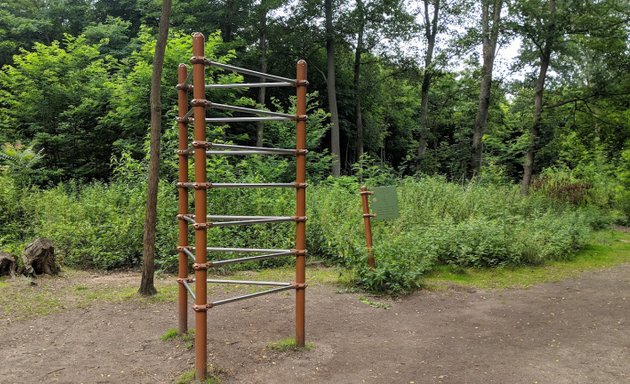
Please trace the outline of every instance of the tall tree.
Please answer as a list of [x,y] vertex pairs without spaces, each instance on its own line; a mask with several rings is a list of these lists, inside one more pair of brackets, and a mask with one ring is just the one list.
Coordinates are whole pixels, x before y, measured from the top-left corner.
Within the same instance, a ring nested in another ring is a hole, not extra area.
[[161,94],[161,79],[168,34],[172,0],[164,0],[161,14],[152,70],[150,99],[151,113],[150,148],[146,208],[143,239],[143,263],[141,283],[139,293],[143,295],[152,295],[157,293],[154,283],[154,265],[156,249],[157,203],[160,154],[161,126],[162,117]]
[[481,22],[482,36],[482,48],[483,62],[481,71],[481,75],[479,99],[479,106],[475,121],[472,143],[472,170],[473,176],[480,175],[481,171],[482,155],[482,138],[485,132],[487,124],[490,101],[493,69],[501,20],[501,13],[503,0],[484,0],[481,2],[482,12]]
[[[539,152],[554,134],[558,121],[554,122],[545,112],[565,104],[573,98],[574,109],[581,108],[582,101],[599,99],[608,96],[620,96],[613,85],[621,79],[620,77],[608,83],[612,86],[598,87],[596,77],[589,79],[591,70],[598,67],[591,65],[597,62],[583,53],[591,51],[598,57],[617,50],[616,46],[622,41],[626,41],[623,49],[627,50],[627,24],[630,19],[627,2],[616,0],[605,0],[594,2],[544,0],[521,0],[513,4],[519,19],[516,29],[524,38],[521,62],[531,62],[537,59],[536,78],[534,88],[534,99],[533,116],[529,132],[529,141],[526,149],[524,167],[521,182],[521,193],[528,193],[531,180],[538,165],[536,159]],[[548,94],[553,96],[554,91],[562,89],[562,84],[573,84],[577,89],[582,81],[587,92],[576,98],[574,94],[565,100],[548,104]],[[547,83],[552,84],[551,93],[547,92]],[[584,68],[584,77],[575,68]],[[548,76],[550,67],[554,72],[553,78]],[[602,50],[601,45],[605,40],[609,44]],[[586,52],[578,47],[588,48]],[[575,65],[566,65],[572,61]]]
[[431,81],[434,74],[434,64],[433,59],[438,29],[438,24],[441,4],[441,0],[423,0],[423,4],[424,10],[423,14],[424,20],[424,35],[427,44],[425,54],[425,58],[421,89],[420,116],[419,144],[417,156],[420,161],[423,158],[428,144],[428,138],[430,130],[428,118],[428,106],[429,90],[431,85]]
[[[525,156],[525,161],[521,186],[521,193],[527,195],[533,174],[535,155],[539,146],[539,137],[541,129],[543,105],[543,95],[552,53],[556,48],[560,37],[558,33],[557,18],[557,9],[556,0],[548,0],[545,7],[539,8],[539,1],[530,1],[521,8],[524,20],[523,30],[537,49],[538,55],[538,73],[534,89],[534,102],[533,119],[530,128],[529,141]],[[538,31],[530,29],[530,25],[539,26]]]
[[[267,73],[268,39],[268,16],[270,11],[280,6],[283,0],[262,0],[254,12],[258,23],[258,41],[260,68],[260,72]],[[264,127],[264,122],[256,122],[256,146],[263,147]],[[264,106],[266,102],[266,88],[261,86],[258,90],[257,103]],[[266,82],[265,78],[260,78],[259,82]]]
[[356,40],[354,54],[353,77],[353,92],[355,112],[355,124],[356,130],[355,153],[357,159],[364,153],[364,120],[362,103],[363,93],[363,85],[361,81],[362,69],[362,56],[367,53],[371,53],[377,46],[381,46],[384,50],[392,49],[396,42],[407,38],[413,26],[413,18],[406,10],[401,0],[357,0],[355,8],[350,16],[351,20],[348,23]]
[[[260,72],[267,73],[267,15],[269,11],[268,7],[264,7],[264,0],[261,4],[261,8],[259,11],[260,15],[259,16],[260,21],[259,28],[259,45],[260,67]],[[263,142],[264,126],[262,121],[258,121],[256,124],[256,146],[261,147],[263,146]],[[260,87],[258,91],[257,103],[264,106],[266,99],[266,87]],[[265,78],[260,78],[259,82],[265,82]]]
[[364,149],[363,130],[363,122],[361,104],[360,77],[361,69],[361,56],[363,52],[364,46],[365,18],[365,9],[363,0],[356,0],[357,28],[357,40],[355,50],[353,86],[355,103],[355,122],[357,138],[356,139],[356,155],[357,161],[363,154]]
[[326,43],[327,65],[327,74],[326,78],[327,86],[328,105],[331,116],[331,152],[333,156],[332,167],[332,172],[333,176],[340,176],[341,172],[341,156],[340,141],[339,118],[337,103],[336,84],[335,61],[335,45],[333,21],[333,0],[324,0],[325,14],[325,25]]
[[34,145],[37,150],[43,149],[46,156],[46,165],[38,175],[41,184],[56,183],[73,178],[86,180],[93,179],[106,179],[112,174],[109,165],[113,143],[121,136],[120,131],[106,124],[104,117],[111,109],[114,78],[108,70],[120,64],[114,58],[100,53],[103,43],[89,44],[85,36],[73,37],[68,35],[63,42],[54,42],[49,45],[36,42],[31,52],[25,50],[13,57],[15,64],[5,65],[0,72],[0,139],[26,142]]

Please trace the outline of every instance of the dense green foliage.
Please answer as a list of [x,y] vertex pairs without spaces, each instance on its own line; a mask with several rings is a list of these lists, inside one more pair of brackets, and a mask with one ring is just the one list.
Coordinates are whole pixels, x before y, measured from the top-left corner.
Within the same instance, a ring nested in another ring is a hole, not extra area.
[[[48,166],[35,177],[41,186],[73,178],[108,180],[112,173],[108,159],[128,150],[136,160],[142,158],[148,123],[148,88],[159,2],[150,0],[67,1],[63,0],[6,2],[0,8],[0,143],[20,141],[46,153]],[[471,17],[478,13],[478,2],[441,2],[438,39],[442,40],[430,69],[428,146],[425,155],[418,156],[419,102],[422,78],[423,20],[410,17],[418,11],[410,4],[386,0],[363,1],[363,13],[355,5],[333,1],[333,33],[336,46],[337,97],[339,108],[342,171],[352,174],[352,164],[359,160],[356,151],[357,101],[361,105],[364,151],[406,174],[440,174],[457,181],[470,176],[471,139],[479,91],[480,66],[475,48],[480,42],[479,23]],[[547,79],[535,174],[540,174],[548,167],[591,167],[615,180],[630,138],[630,127],[627,117],[629,80],[628,31],[623,27],[630,13],[627,3],[617,0],[594,2],[563,1],[553,19],[555,36],[547,36],[544,27],[551,16],[542,11],[550,0],[507,0],[501,40],[521,41],[519,55],[494,78],[488,127],[484,138],[483,176],[519,181],[531,123],[533,92],[541,38],[552,42],[551,74]],[[190,57],[190,31],[202,31],[208,36],[207,57],[255,69],[261,66],[259,39],[264,31],[268,72],[293,76],[295,59],[308,59],[310,90],[318,92],[318,105],[327,105],[325,36],[321,22],[323,2],[312,0],[291,4],[281,1],[175,1],[165,63],[163,104],[169,112],[175,103],[176,66]],[[234,126],[227,134],[240,143],[254,143],[257,137],[254,123]],[[256,89],[238,93],[213,92],[211,98],[254,105]],[[275,98],[284,99],[292,91],[269,89],[265,104],[273,108]],[[316,149],[330,148],[328,132]],[[362,30],[364,42],[357,57],[356,42]],[[271,136],[265,135],[266,144],[277,144]]]
[[[354,271],[357,283],[369,290],[397,293],[413,289],[427,270],[444,263],[462,267],[503,267],[568,258],[582,245],[585,233],[613,222],[630,224],[630,70],[627,22],[630,12],[626,1],[561,1],[556,11],[548,11],[555,0],[507,0],[499,38],[504,47],[511,40],[521,44],[517,56],[494,75],[480,173],[471,178],[471,144],[478,105],[481,68],[478,53],[481,37],[477,1],[423,0],[420,11],[440,5],[437,51],[425,69],[424,19],[412,3],[387,0],[333,1],[332,37],[335,44],[336,91],[339,114],[342,177],[331,178],[331,133],[326,74],[328,62],[323,1],[175,0],[162,80],[163,130],[158,213],[157,262],[162,270],[173,270],[176,263],[176,131],[171,121],[175,118],[177,66],[191,57],[191,31],[205,32],[207,58],[258,70],[265,63],[269,72],[293,78],[296,59],[305,58],[309,64],[308,246],[310,254]],[[105,269],[136,267],[140,261],[148,144],[150,79],[160,3],[153,0],[23,0],[0,3],[0,248],[17,254],[36,235],[52,238],[65,265]],[[374,225],[378,267],[373,272],[366,267],[358,185],[398,185],[401,219]],[[295,164],[287,158],[255,157],[241,158],[210,157],[208,161],[209,181],[291,181]],[[207,202],[212,214],[292,214],[293,194],[289,191],[249,190],[213,190]],[[291,247],[291,225],[230,227],[209,231],[209,244],[229,246]],[[268,89],[264,105],[257,105],[257,90],[209,90],[206,98],[232,104],[294,113],[293,89]],[[544,44],[549,46],[550,64],[545,85],[538,137],[530,143],[535,82]],[[208,137],[214,141],[250,145],[256,143],[257,125],[208,126]],[[264,146],[294,147],[293,124],[272,121],[264,125]],[[532,145],[537,149],[530,195],[521,197],[513,183],[522,176],[524,152]],[[426,73],[430,74],[427,127],[420,127],[421,86]],[[222,83],[257,79],[207,68],[207,81]],[[419,132],[426,134],[427,151],[420,152]],[[227,116],[224,112],[212,110],[213,116]]]
[[[358,284],[369,290],[396,293],[408,291],[417,286],[420,277],[436,265],[444,263],[462,267],[499,267],[541,263],[569,258],[583,245],[584,237],[589,231],[607,226],[611,218],[604,211],[592,205],[579,206],[550,199],[540,193],[523,198],[515,187],[477,184],[459,185],[434,177],[402,180],[398,187],[401,216],[392,222],[375,222],[374,231],[377,267],[373,272],[367,268],[357,178],[343,177],[338,179],[329,179],[310,189],[308,196],[308,248],[312,254],[334,264],[355,270]],[[99,182],[84,186],[70,184],[43,191],[34,191],[22,198],[8,177],[0,177],[4,200],[2,213],[13,226],[3,229],[4,239],[16,240],[44,236],[53,239],[63,264],[76,267],[107,269],[138,266],[140,262],[142,231],[140,218],[143,211],[143,189],[131,186],[122,179],[106,185]],[[245,192],[211,193],[208,206],[227,214],[290,214],[293,208],[293,194],[289,192],[261,193],[259,189]],[[209,230],[209,243],[218,246],[281,248],[291,247],[294,231],[293,226],[259,225],[244,228],[228,227]],[[170,272],[176,268],[176,232],[174,228],[177,205],[172,184],[162,183],[160,187],[158,221],[158,266]],[[34,227],[20,230],[18,217],[33,217]],[[286,261],[266,261],[266,266]],[[236,201],[240,203],[226,206],[225,201]]]

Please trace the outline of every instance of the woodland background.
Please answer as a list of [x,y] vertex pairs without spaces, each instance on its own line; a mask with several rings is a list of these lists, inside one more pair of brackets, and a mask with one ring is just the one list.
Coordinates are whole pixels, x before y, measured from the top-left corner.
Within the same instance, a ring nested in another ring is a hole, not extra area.
[[[530,264],[569,257],[584,245],[587,232],[630,221],[630,108],[629,3],[621,0],[564,0],[400,1],[396,0],[314,1],[175,0],[173,5],[162,83],[163,126],[158,215],[157,264],[167,272],[176,264],[176,69],[191,57],[191,32],[202,31],[207,37],[206,56],[217,61],[294,78],[296,60],[303,58],[309,63],[309,252],[313,255],[356,272],[356,283],[373,290],[399,292],[415,288],[420,277],[436,265],[491,267]],[[16,254],[37,235],[52,238],[66,266],[109,269],[140,265],[148,150],[150,80],[161,2],[150,0],[18,0],[0,3],[0,158],[0,249]],[[374,272],[365,267],[358,185],[398,185],[402,218],[375,227],[378,267]],[[209,181],[291,181],[294,167],[290,160],[252,157],[244,159],[210,158]],[[292,210],[293,195],[277,191],[212,192],[208,206],[219,214],[286,214]],[[210,126],[207,133],[215,140],[251,145],[293,147],[292,124]],[[209,242],[271,247],[291,244],[291,227],[263,227],[236,231],[225,228],[209,234]],[[247,91],[211,91],[207,98],[225,103],[289,111],[294,107],[290,89],[268,89],[264,94],[254,89]],[[207,75],[214,82],[244,81],[241,76],[209,69]]]

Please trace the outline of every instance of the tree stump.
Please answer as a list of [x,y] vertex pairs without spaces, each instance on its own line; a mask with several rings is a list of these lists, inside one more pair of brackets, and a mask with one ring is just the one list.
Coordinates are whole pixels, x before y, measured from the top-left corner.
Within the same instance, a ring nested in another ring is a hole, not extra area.
[[44,238],[39,238],[26,247],[22,256],[25,268],[27,273],[41,274],[45,273],[51,275],[57,274],[59,271],[59,267],[56,262],[53,244],[51,240]]
[[15,271],[16,263],[14,257],[8,253],[0,251],[0,276],[13,276]]

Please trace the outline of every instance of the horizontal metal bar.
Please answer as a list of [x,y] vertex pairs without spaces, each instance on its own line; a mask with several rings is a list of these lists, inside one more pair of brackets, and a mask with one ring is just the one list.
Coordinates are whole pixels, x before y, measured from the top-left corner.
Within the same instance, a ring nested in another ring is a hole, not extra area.
[[282,82],[286,82],[290,83],[295,86],[297,80],[283,77],[251,70],[243,68],[221,63],[216,62],[206,59],[205,62],[206,65],[212,66],[240,73],[257,77],[261,78],[265,78]]
[[183,283],[185,287],[192,297],[194,299],[196,299],[195,293],[193,292],[191,288],[186,281],[183,281]]
[[284,113],[262,110],[251,108],[230,105],[211,102],[210,101],[207,105],[211,108],[238,112],[262,115],[281,117],[288,119],[296,119],[296,116]]
[[195,222],[194,215],[182,215],[183,219],[186,221],[191,224],[195,224]]
[[272,253],[267,254],[248,257],[220,260],[216,261],[212,261],[212,266],[218,266],[243,262],[256,261],[268,259],[280,256],[292,255],[294,252],[290,250],[289,251]]
[[290,86],[291,87],[295,86],[295,83],[291,82],[271,82],[269,83],[243,83],[221,84],[206,84],[205,87],[207,89],[217,88],[221,89],[234,88],[251,88],[274,87],[286,87]]
[[238,220],[263,219],[288,218],[293,219],[293,217],[287,216],[243,216],[223,215],[208,215],[207,218],[211,220]]
[[231,298],[212,302],[212,306],[216,306],[225,304],[246,299],[252,298],[269,294],[282,291],[288,290],[294,288],[291,286],[284,286],[286,287],[281,287],[268,290],[254,293],[235,297]]
[[292,217],[279,217],[277,218],[258,219],[240,220],[225,221],[213,222],[211,223],[213,227],[220,227],[238,225],[245,225],[260,224],[280,222],[296,221],[296,219]]
[[282,154],[295,154],[297,150],[293,149],[274,148],[260,147],[250,146],[229,144],[213,143],[208,143],[210,148],[222,148],[227,149],[246,150],[250,150],[263,151],[271,153]]
[[273,286],[277,286],[288,287],[293,285],[291,283],[281,282],[260,281],[244,280],[239,280],[217,279],[207,279],[207,283],[222,284],[229,284],[250,285]]
[[227,150],[214,151],[210,150],[212,151],[206,151],[206,155],[261,155],[272,155],[275,154],[268,151],[258,150],[243,150],[241,151],[237,150],[233,151]]
[[[293,183],[207,183],[207,186],[204,188],[275,188],[273,187],[282,188],[294,188],[300,186]],[[177,185],[187,188],[193,188],[195,183],[189,182],[182,182]]]
[[[278,219],[293,220],[296,218],[292,216],[256,216],[248,215],[250,216],[228,215],[207,215],[206,218],[210,220],[246,220],[269,219]],[[184,214],[183,217],[187,219],[194,219],[194,218],[194,214]]]
[[218,123],[241,122],[253,122],[276,121],[283,121],[292,120],[296,118],[294,116],[290,118],[284,117],[233,117],[211,118],[205,118],[206,123]]
[[213,183],[213,188],[265,188],[269,187],[288,188],[295,188],[297,184],[293,183]]
[[208,247],[205,249],[209,252],[215,252],[238,253],[276,253],[282,252],[287,253],[292,253],[295,251],[288,249],[270,249],[248,248],[234,248],[212,247]]

